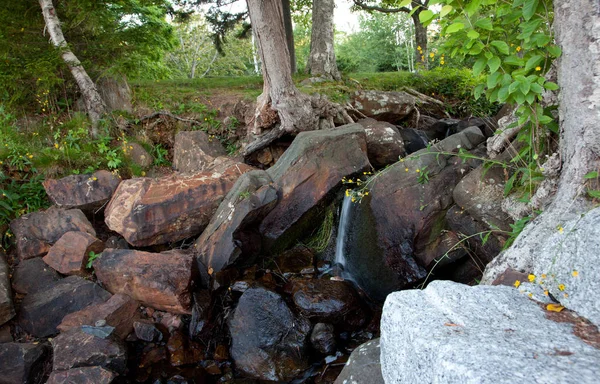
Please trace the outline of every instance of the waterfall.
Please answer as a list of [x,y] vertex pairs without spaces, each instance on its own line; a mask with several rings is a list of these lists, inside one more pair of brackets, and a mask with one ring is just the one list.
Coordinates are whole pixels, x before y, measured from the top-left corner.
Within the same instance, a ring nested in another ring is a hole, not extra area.
[[336,242],[335,263],[343,267],[344,271],[346,269],[346,265],[345,248],[346,242],[348,235],[348,231],[350,223],[350,218],[352,210],[352,196],[345,196],[342,205],[340,216]]

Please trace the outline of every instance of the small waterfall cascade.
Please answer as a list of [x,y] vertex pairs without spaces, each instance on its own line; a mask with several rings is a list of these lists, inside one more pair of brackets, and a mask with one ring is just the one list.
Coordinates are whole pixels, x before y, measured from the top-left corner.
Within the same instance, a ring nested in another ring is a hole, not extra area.
[[334,263],[339,265],[345,270],[347,266],[346,263],[345,247],[351,220],[352,206],[352,196],[345,196],[342,205],[339,222],[337,234],[336,245],[335,258]]

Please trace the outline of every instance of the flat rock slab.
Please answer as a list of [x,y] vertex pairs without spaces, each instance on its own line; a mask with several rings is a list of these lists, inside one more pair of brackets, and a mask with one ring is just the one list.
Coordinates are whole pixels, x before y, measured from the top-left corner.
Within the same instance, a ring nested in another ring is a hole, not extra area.
[[424,290],[410,290],[398,292],[389,295],[384,306],[381,324],[381,356],[382,372],[386,383],[512,383],[524,381],[539,383],[597,383],[600,376],[600,350],[588,345],[574,334],[573,324],[550,320],[548,316],[556,313],[547,311],[513,287],[499,286],[468,286],[447,281],[434,281]]
[[44,262],[57,271],[65,275],[78,275],[83,276],[87,275],[86,265],[91,252],[98,254],[104,249],[104,244],[94,236],[84,232],[76,232],[72,231],[66,233],[52,246],[47,255],[42,258]]
[[58,333],[57,327],[66,315],[80,310],[90,305],[104,302],[109,299],[111,295],[97,284],[77,276],[71,276],[54,283],[45,289],[28,294],[22,302],[17,319],[18,324],[27,332],[36,337],[46,337]]
[[61,277],[54,269],[49,266],[40,258],[31,258],[33,259],[22,260],[14,270],[12,281],[12,286],[15,292],[23,294],[32,293],[41,289],[46,289],[55,282],[61,279]]
[[138,178],[122,181],[105,211],[105,222],[109,228],[123,236],[131,245],[140,247],[174,242],[198,235],[207,225],[222,200],[240,175],[253,169],[249,166],[241,163],[226,162],[218,167],[192,176],[174,175],[156,179]]
[[10,273],[9,268],[4,253],[0,252],[0,326],[5,323],[12,318],[15,314],[15,312],[13,304],[11,287],[9,273]]
[[94,269],[99,282],[109,291],[115,294],[119,293],[126,294],[145,305],[160,310],[180,314],[191,314],[191,298],[194,278],[197,274],[197,268],[193,255],[176,250],[160,253],[153,253],[131,250],[106,249],[94,263]]
[[43,344],[21,343],[5,343],[0,345],[0,384],[37,384],[41,383],[44,375],[44,367],[49,355],[49,350],[48,346]]
[[76,368],[64,371],[55,371],[51,373],[46,384],[110,384],[117,376],[117,374],[103,367],[96,366],[94,367],[86,367]]
[[369,91],[356,91],[351,100],[352,106],[364,115],[377,120],[393,123],[399,122],[411,114],[415,109],[415,98],[406,92]]
[[57,180],[51,179],[42,182],[48,196],[55,206],[68,209],[72,208],[76,208],[90,213],[102,207],[112,196],[121,181],[120,177],[106,170],[101,170],[92,174],[76,175],[68,176]]
[[342,371],[334,383],[335,384],[384,384],[384,381],[381,370],[380,357],[380,339],[376,338],[361,345],[353,351]]
[[80,231],[96,236],[96,232],[82,211],[77,209],[72,209],[68,210],[52,207],[45,211],[39,211],[24,215],[15,220],[10,223],[10,227],[15,236],[16,248],[17,253],[20,259],[27,259],[35,257],[42,256],[48,252],[51,246],[59,240],[66,232],[73,231]]

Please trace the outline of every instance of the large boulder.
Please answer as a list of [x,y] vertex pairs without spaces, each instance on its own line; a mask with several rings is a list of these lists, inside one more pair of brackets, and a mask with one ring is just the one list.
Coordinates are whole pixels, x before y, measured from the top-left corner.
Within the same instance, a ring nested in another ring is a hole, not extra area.
[[221,201],[241,174],[251,170],[251,167],[244,164],[225,162],[215,169],[190,176],[174,175],[157,179],[137,178],[124,181],[119,186],[105,211],[105,221],[110,229],[122,235],[133,246],[147,246],[178,241],[198,234],[206,227]]
[[586,327],[585,321],[567,312],[558,314],[544,310],[542,306],[512,287],[500,286],[469,286],[446,281],[434,281],[424,290],[411,290],[393,293],[386,299],[381,322],[381,363],[383,376],[386,383],[495,383],[513,383],[528,378],[539,383],[596,383],[600,374],[600,350],[585,342],[586,336],[595,336],[597,346],[597,329],[591,333],[581,331]]
[[111,295],[97,284],[77,276],[70,276],[56,282],[42,290],[36,291],[27,295],[22,302],[18,313],[17,322],[22,329],[36,337],[46,337],[58,333],[57,327],[66,315],[80,310],[90,305],[104,302],[109,299]]
[[191,254],[176,250],[159,253],[153,253],[131,250],[106,249],[93,264],[98,281],[109,291],[114,294],[126,294],[145,305],[156,309],[179,314],[191,314],[191,298],[194,280],[197,273],[196,265]]
[[195,244],[196,255],[205,267],[217,272],[236,261],[240,255],[245,254],[246,258],[261,250],[261,240],[254,224],[258,222],[274,207],[278,200],[278,187],[273,184],[270,176],[264,171],[252,171],[241,176],[222,202],[209,224]]
[[0,384],[42,384],[45,371],[45,366],[49,356],[49,350],[48,345],[36,343],[4,343],[0,345]]
[[362,127],[357,124],[351,124],[332,130],[303,132],[299,134],[278,162],[267,171],[275,183],[282,190],[278,205],[265,217],[260,226],[267,248],[275,253],[296,242],[301,237],[314,229],[314,221],[320,209],[329,203],[342,185],[342,178],[359,174],[372,169],[367,157],[366,136]]
[[342,371],[333,384],[384,384],[384,380],[381,372],[380,355],[381,351],[379,338],[367,342],[357,347],[352,353]]
[[287,382],[291,380],[308,368],[308,359],[305,353],[308,343],[310,325],[306,320],[296,317],[290,310],[281,296],[276,293],[263,288],[250,288],[242,295],[229,323],[231,338],[231,355],[235,363],[236,369],[245,376],[261,380]]
[[357,123],[364,127],[366,135],[367,145],[367,152],[370,163],[376,168],[381,168],[398,161],[402,157],[406,155],[403,139],[398,129],[392,124],[375,120],[371,118],[366,118],[358,121]]
[[397,123],[409,116],[415,109],[415,98],[411,95],[405,92],[373,91],[356,91],[351,98],[351,103],[354,108],[364,115],[371,118],[382,121],[386,121],[392,123]]
[[87,367],[75,368],[63,371],[55,371],[51,373],[46,384],[111,384],[117,376],[117,374],[103,367],[96,366],[94,367]]
[[66,233],[52,246],[47,255],[43,257],[43,261],[51,267],[62,274],[67,275],[77,275],[84,276],[88,274],[86,268],[91,251],[97,254],[101,253],[104,248],[104,244],[94,236],[84,232],[78,232],[72,231]]
[[66,232],[73,231],[81,231],[95,236],[96,232],[82,211],[78,209],[72,209],[68,210],[52,207],[45,211],[39,211],[24,215],[15,220],[10,223],[10,227],[15,236],[16,248],[17,253],[20,259],[27,259],[35,257],[42,256],[48,252],[51,246],[63,236]]
[[55,282],[61,279],[61,277],[54,269],[50,267],[40,258],[33,258],[31,259],[23,260],[15,267],[12,279],[12,286],[15,292],[22,294],[26,294],[41,290],[42,289],[46,289]]
[[13,304],[11,287],[10,280],[10,275],[9,267],[6,261],[4,253],[0,251],[0,326],[10,320],[15,314],[15,312]]
[[67,209],[76,208],[90,213],[102,207],[105,203],[109,201],[121,181],[120,177],[115,174],[105,170],[101,170],[91,174],[77,175],[73,175],[58,179],[49,179],[43,182],[46,192],[53,204],[58,207]]
[[210,167],[211,163],[219,156],[226,156],[227,152],[218,139],[210,136],[204,132],[199,130],[197,131],[181,131],[176,134],[175,138],[173,160],[173,168],[180,173],[191,174],[201,172]]
[[349,234],[344,246],[346,272],[374,299],[383,300],[388,293],[411,285],[426,277],[426,269],[431,269],[450,247],[438,246],[446,225],[445,213],[453,204],[452,194],[454,187],[470,168],[459,159],[446,153],[456,152],[458,148],[471,149],[483,141],[484,137],[476,127],[452,136],[429,148],[418,151],[375,176],[370,185],[370,195],[365,197],[361,203],[354,207]]

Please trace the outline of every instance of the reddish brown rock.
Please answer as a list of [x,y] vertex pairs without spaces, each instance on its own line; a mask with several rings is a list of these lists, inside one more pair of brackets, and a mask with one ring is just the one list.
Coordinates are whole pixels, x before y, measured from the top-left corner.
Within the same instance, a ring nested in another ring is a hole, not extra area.
[[106,325],[111,326],[115,328],[114,332],[120,339],[124,339],[133,331],[133,323],[139,316],[138,303],[127,295],[123,294],[115,294],[106,302],[89,306],[79,311],[70,314],[64,317],[61,323],[57,328],[60,332],[64,332],[76,327],[84,325],[95,325],[99,321],[104,321]]
[[51,373],[46,384],[110,384],[119,375],[105,368],[98,366],[88,367],[75,368],[64,371],[55,371]]
[[178,241],[198,234],[206,227],[221,201],[240,175],[253,169],[245,164],[227,162],[218,167],[189,177],[176,175],[156,179],[138,178],[127,180],[121,183],[105,211],[105,221],[110,229],[120,234],[133,246],[146,246]]
[[175,139],[173,161],[173,168],[182,173],[193,174],[204,170],[210,167],[211,163],[218,157],[227,155],[227,152],[218,139],[209,137],[204,131],[181,131],[176,134]]
[[94,269],[99,282],[109,291],[115,294],[120,293],[127,294],[144,305],[160,310],[180,314],[191,314],[191,298],[194,279],[197,274],[197,268],[192,255],[177,250],[160,253],[153,253],[131,250],[106,249],[94,263]]
[[366,154],[366,137],[363,128],[357,124],[351,124],[333,130],[302,132],[294,140],[292,144],[276,164],[267,171],[275,183],[282,190],[278,205],[265,217],[260,226],[260,230],[268,249],[275,253],[286,248],[314,230],[315,219],[321,208],[330,202],[336,192],[342,185],[341,178],[363,173],[372,169]]
[[36,343],[5,343],[0,345],[0,383],[5,384],[42,384],[45,372],[45,366],[49,356],[49,349],[47,345]]
[[78,175],[72,175],[58,180],[50,179],[44,181],[43,185],[51,201],[58,207],[67,209],[76,208],[90,213],[102,207],[112,196],[117,187],[121,181],[120,177],[106,170],[101,170],[92,174]]
[[365,116],[378,120],[393,123],[397,123],[409,116],[415,109],[415,98],[407,93],[403,92],[369,91],[357,91],[352,97],[351,103],[354,107]]
[[203,360],[205,356],[201,346],[199,344],[189,340],[182,332],[176,330],[169,338],[167,344],[167,348],[169,355],[169,359],[172,366],[179,366],[192,364],[196,364]]
[[367,144],[367,152],[370,163],[376,168],[381,168],[396,162],[402,157],[406,155],[403,139],[399,131],[393,124],[379,121],[369,118],[360,120],[356,122],[365,128]]
[[52,245],[62,237],[66,232],[73,231],[87,232],[95,237],[96,233],[91,224],[81,210],[73,209],[68,210],[51,207],[47,210],[34,212],[23,216],[11,222],[10,227],[15,236],[16,250],[20,260],[41,256],[47,253]]
[[44,262],[57,271],[65,275],[78,275],[83,276],[87,275],[86,266],[90,253],[93,252],[97,254],[101,253],[104,248],[104,244],[97,238],[85,232],[76,232],[72,231],[66,233],[52,246],[47,255],[42,258]]
[[61,279],[61,277],[54,269],[50,267],[40,258],[31,258],[33,259],[22,260],[15,268],[12,279],[12,286],[15,292],[26,294],[34,292],[42,289],[46,289],[55,282]]

